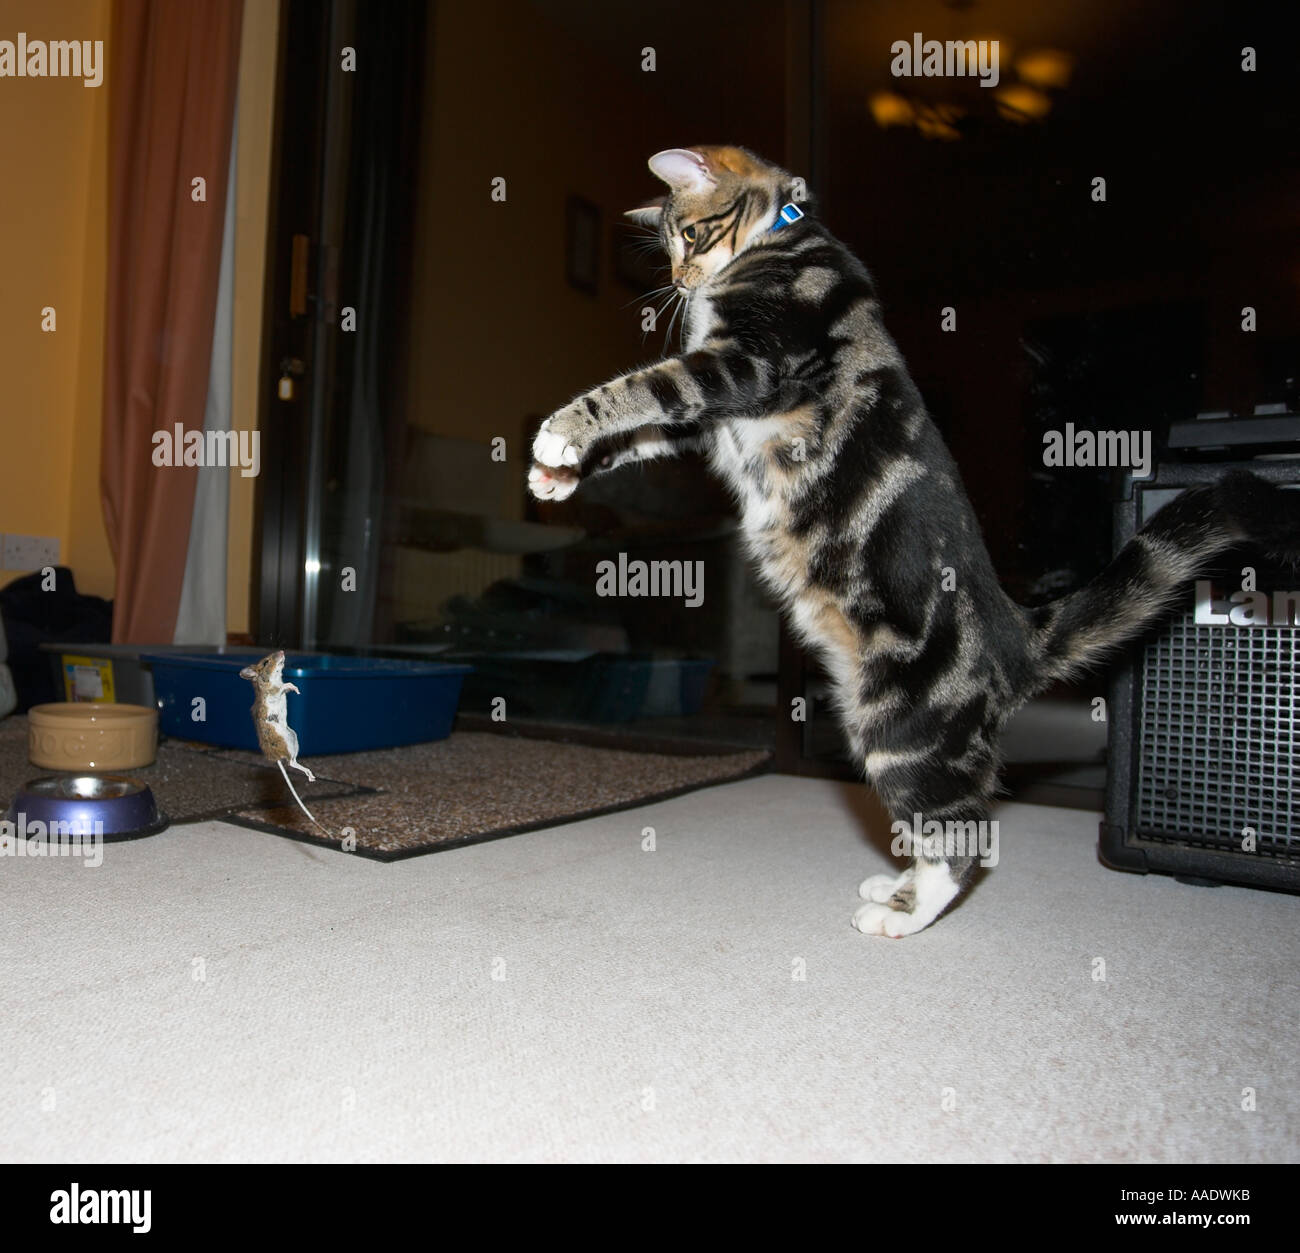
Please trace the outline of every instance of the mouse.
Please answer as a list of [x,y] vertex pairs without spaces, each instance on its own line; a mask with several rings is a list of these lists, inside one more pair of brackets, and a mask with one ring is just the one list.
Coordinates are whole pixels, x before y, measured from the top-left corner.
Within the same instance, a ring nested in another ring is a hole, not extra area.
[[296,802],[311,822],[332,839],[337,838],[310,813],[293,786],[285,764],[304,773],[310,781],[316,781],[313,772],[297,760],[298,737],[287,721],[287,692],[301,693],[297,685],[283,681],[284,650],[277,650],[254,664],[241,669],[239,677],[252,681],[255,691],[255,700],[252,710],[259,745],[264,756],[277,764]]

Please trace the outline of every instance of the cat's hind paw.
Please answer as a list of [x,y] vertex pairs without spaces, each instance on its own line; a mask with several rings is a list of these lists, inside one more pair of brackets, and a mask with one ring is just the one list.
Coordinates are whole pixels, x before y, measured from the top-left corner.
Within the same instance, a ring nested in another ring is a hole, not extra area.
[[853,926],[863,934],[898,938],[913,934],[927,926],[932,919],[924,919],[913,913],[907,913],[894,909],[886,904],[875,902],[862,905],[854,915]]
[[895,892],[911,880],[912,872],[909,870],[897,875],[889,874],[880,874],[869,877],[860,884],[859,894],[862,899],[869,902],[880,903],[886,902]]
[[879,875],[870,877],[861,884],[859,893],[868,903],[860,906],[853,918],[853,926],[864,934],[897,938],[919,932],[936,920],[956,897],[959,887],[945,863],[920,861],[897,876]]

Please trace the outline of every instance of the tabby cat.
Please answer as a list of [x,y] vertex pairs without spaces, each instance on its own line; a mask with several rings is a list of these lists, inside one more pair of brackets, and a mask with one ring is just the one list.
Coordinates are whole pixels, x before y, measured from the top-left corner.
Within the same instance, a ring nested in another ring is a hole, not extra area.
[[[1187,490],[1169,504],[1087,586],[1039,610],[1019,607],[1001,590],[958,472],[883,322],[874,283],[860,262],[816,220],[811,202],[796,200],[796,179],[742,148],[706,146],[660,152],[648,164],[670,193],[628,215],[657,230],[686,308],[682,354],[614,378],[549,416],[535,438],[529,488],[539,499],[564,499],[586,477],[625,463],[699,448],[734,492],[748,549],[800,638],[820,654],[834,683],[837,710],[857,761],[895,819],[928,832],[985,821],[998,784],[1000,731],[1014,710],[1053,681],[1077,673],[1139,634],[1210,560],[1246,538],[1293,556],[1300,531],[1300,503],[1248,473]],[[900,874],[868,877],[853,924],[863,933],[899,937],[923,930],[953,902],[972,877],[979,853],[912,840],[913,863]]]

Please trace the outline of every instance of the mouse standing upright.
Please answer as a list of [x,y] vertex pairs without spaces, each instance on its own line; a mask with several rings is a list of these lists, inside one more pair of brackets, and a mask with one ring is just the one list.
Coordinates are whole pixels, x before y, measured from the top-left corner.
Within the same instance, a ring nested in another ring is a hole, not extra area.
[[304,773],[310,781],[315,781],[314,774],[297,760],[298,746],[297,735],[287,722],[287,692],[301,694],[296,685],[283,681],[284,651],[278,650],[260,661],[241,670],[239,676],[254,682],[255,700],[252,711],[260,748],[266,757],[277,764],[296,802],[312,823],[332,838],[333,834],[312,815],[300,798],[287,773],[286,764]]

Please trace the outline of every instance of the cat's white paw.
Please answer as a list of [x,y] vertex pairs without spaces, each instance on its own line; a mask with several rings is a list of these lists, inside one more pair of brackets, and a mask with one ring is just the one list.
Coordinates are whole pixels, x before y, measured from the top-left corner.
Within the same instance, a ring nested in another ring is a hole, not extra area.
[[534,441],[533,450],[534,460],[543,466],[556,467],[576,467],[581,459],[580,449],[563,434],[552,429],[553,419],[548,418],[542,425]]
[[859,894],[862,899],[870,902],[881,903],[886,901],[901,887],[911,880],[911,871],[906,871],[899,875],[881,874],[869,877],[860,884]]
[[541,466],[535,464],[530,469],[528,477],[530,491],[537,499],[561,501],[573,494],[580,482],[580,476],[566,468]]
[[881,903],[868,903],[858,908],[853,919],[853,926],[863,934],[898,938],[913,934],[927,926],[931,920],[912,913],[904,913]]
[[[946,864],[920,861],[898,876],[878,875],[867,879],[860,886],[860,895],[869,902],[859,907],[853,918],[853,926],[864,934],[896,938],[917,933],[935,921],[955,898],[959,889]],[[893,908],[886,902],[902,889],[907,889],[904,900],[910,899],[911,910],[905,911]]]

